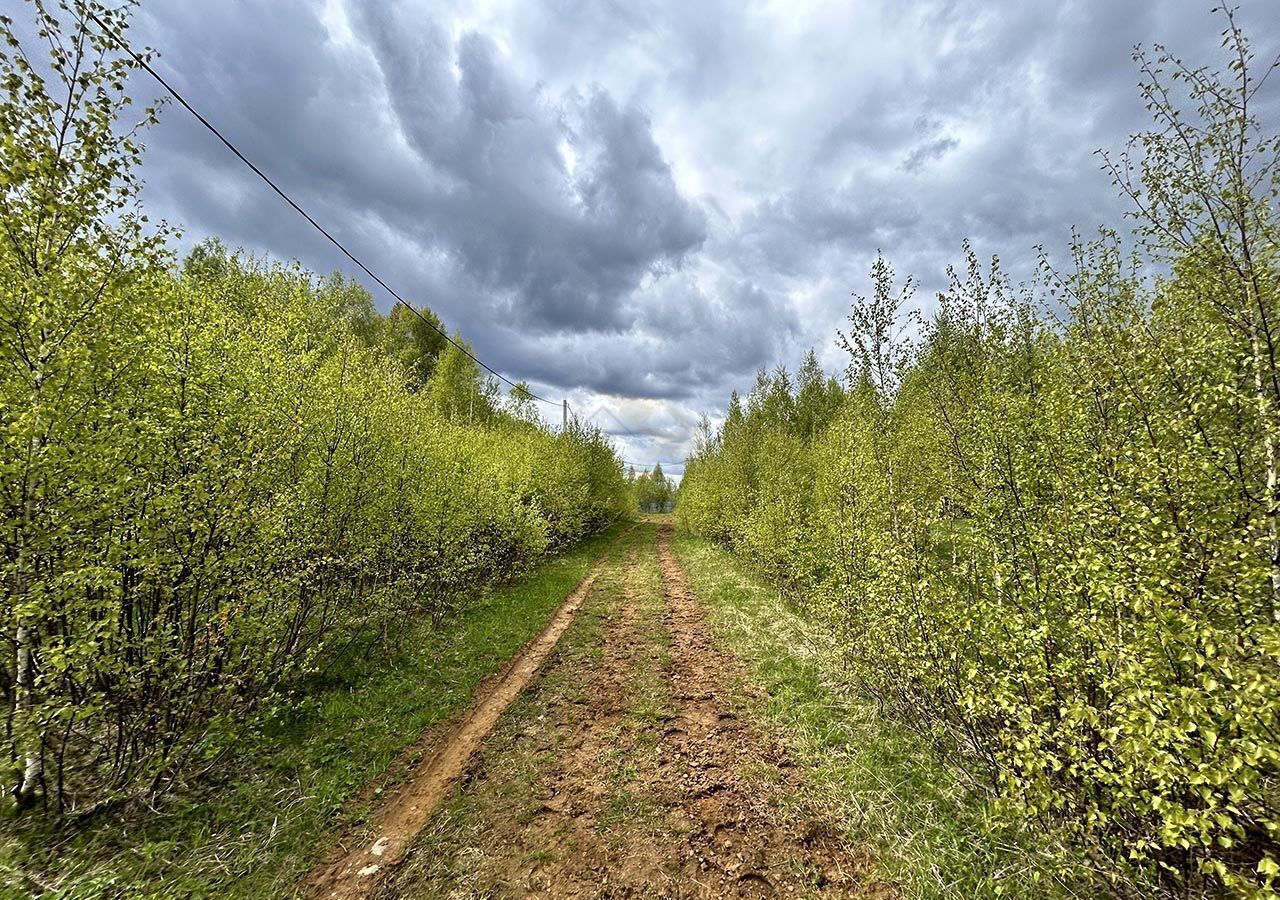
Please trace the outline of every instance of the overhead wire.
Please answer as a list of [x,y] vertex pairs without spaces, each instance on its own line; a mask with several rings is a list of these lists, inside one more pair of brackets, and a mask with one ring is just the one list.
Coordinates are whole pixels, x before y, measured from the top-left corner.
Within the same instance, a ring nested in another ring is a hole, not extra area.
[[[642,437],[633,430],[622,420],[607,407],[600,408],[611,416],[625,430],[627,434],[633,437]],[[633,467],[645,469],[647,471],[652,469],[654,465],[639,463],[622,458],[621,462],[625,465]],[[571,405],[566,402],[566,406],[575,420],[580,417],[574,412]],[[602,427],[590,416],[584,416],[585,419],[598,427]],[[669,464],[679,465],[677,461],[669,461]],[[660,459],[657,463],[661,463]]]
[[616,414],[606,406],[607,407],[603,407],[604,411],[620,425],[628,435],[635,437],[639,436]]
[[[202,114],[120,35],[108,25],[91,9],[85,9],[84,13],[90,19],[204,127],[218,139],[223,145],[334,246],[387,292],[398,303],[479,366],[509,386],[525,393],[532,399],[546,404],[562,405],[535,393],[525,384],[513,381],[486,363],[440,327],[426,317],[323,226]],[[634,437],[640,436],[612,410],[602,407],[607,414],[622,427],[627,435]],[[568,412],[573,410],[566,399],[562,404]],[[637,464],[624,461],[629,465]]]
[[[621,426],[626,434],[633,437],[640,437],[640,435],[636,432],[625,422],[610,409],[606,406],[601,406],[599,410],[602,410]],[[592,416],[585,416],[586,419],[599,427],[599,423],[596,422]],[[568,408],[572,411],[571,404]]]
[[441,328],[424,316],[366,264],[349,250],[242,152],[215,126],[197,110],[120,35],[109,26],[90,8],[84,8],[84,14],[91,20],[209,131],[228,149],[334,246],[392,296],[395,300],[475,363],[511,387],[526,392],[532,399],[549,404],[559,405],[536,394],[525,385],[511,380],[486,363]]

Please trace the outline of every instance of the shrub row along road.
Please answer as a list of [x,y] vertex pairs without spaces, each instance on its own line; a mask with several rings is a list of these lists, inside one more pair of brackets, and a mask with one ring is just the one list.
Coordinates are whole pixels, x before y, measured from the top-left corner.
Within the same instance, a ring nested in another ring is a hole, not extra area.
[[[447,733],[423,738],[432,748],[395,797],[306,882],[312,897],[575,896],[676,896],[703,897],[894,896],[893,888],[875,881],[867,853],[844,844],[820,814],[806,804],[799,771],[777,744],[742,718],[730,698],[743,684],[742,670],[715,642],[670,545],[670,526],[647,521],[623,536],[508,672],[482,690],[469,713]],[[542,668],[518,697],[511,688],[532,678],[531,654]]]

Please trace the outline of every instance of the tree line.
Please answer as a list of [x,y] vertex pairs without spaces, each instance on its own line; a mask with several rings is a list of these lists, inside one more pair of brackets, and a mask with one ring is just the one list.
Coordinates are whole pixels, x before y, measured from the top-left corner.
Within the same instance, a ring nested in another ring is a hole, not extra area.
[[630,513],[631,497],[618,457],[600,432],[575,425],[555,434],[544,427],[523,385],[504,397],[469,357],[409,309],[379,315],[366,291],[338,274],[321,279],[297,266],[247,257],[210,240],[175,261],[166,227],[149,223],[138,202],[139,129],[155,121],[155,109],[135,111],[122,91],[134,64],[84,14],[91,9],[116,33],[126,33],[129,9],[76,0],[60,10],[33,4],[41,47],[21,44],[9,19],[0,19],[0,552],[0,694],[5,777],[18,804],[73,816],[122,799],[152,796],[214,764],[247,720],[248,711],[302,676],[323,670],[409,619],[446,616],[484,588]]
[[628,468],[627,479],[635,500],[636,507],[642,511],[664,511],[667,504],[675,502],[676,490],[674,481],[664,473],[659,461],[653,468],[637,473],[634,466]]
[[1265,75],[1228,9],[1223,45],[1226,69],[1191,68],[1161,49],[1134,54],[1154,126],[1103,164],[1134,209],[1133,237],[1110,230],[1074,242],[1065,266],[1042,254],[1031,285],[1013,285],[996,258],[985,264],[967,247],[930,319],[913,318],[913,286],[880,257],[871,271],[872,295],[856,298],[840,342],[850,362],[841,382],[824,376],[811,355],[794,383],[785,370],[762,374],[744,402],[734,395],[721,428],[705,429],[685,472],[677,511],[684,524],[752,559],[827,625],[843,652],[844,674],[895,717],[916,727],[990,795],[998,818],[1016,827],[1039,829],[1067,847],[1062,866],[1097,868],[1115,893],[1148,897],[1158,884],[1177,895],[1276,896],[1280,864],[1280,365],[1280,239],[1274,199],[1280,194],[1280,141],[1255,116]]

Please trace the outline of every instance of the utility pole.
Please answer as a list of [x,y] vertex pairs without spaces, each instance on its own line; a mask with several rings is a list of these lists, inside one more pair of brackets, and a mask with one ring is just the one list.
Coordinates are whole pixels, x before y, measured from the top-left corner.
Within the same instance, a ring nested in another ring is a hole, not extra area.
[[567,399],[563,399],[562,419],[562,430],[567,432],[569,411]]

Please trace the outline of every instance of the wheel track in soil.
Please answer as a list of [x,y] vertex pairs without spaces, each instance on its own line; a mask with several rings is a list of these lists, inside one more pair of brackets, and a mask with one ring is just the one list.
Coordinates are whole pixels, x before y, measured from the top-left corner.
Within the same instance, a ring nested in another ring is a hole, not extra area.
[[802,802],[785,814],[780,808],[787,798],[803,797],[803,777],[783,747],[742,720],[724,699],[725,687],[744,682],[742,666],[717,644],[671,544],[672,526],[664,524],[657,535],[665,598],[664,622],[671,636],[671,695],[677,713],[664,732],[665,755],[662,765],[680,776],[674,799],[690,828],[681,853],[681,886],[673,896],[763,898],[812,895],[817,896],[890,898],[897,896],[896,888],[873,877],[874,863],[867,851],[846,845],[832,825]]
[[[461,848],[429,843],[407,872],[396,872],[442,799],[450,795],[509,703],[533,680],[602,573],[617,564],[611,551],[634,527],[621,535],[492,688],[481,691],[464,719],[385,807],[375,814],[371,837],[315,869],[306,882],[311,898],[435,897],[431,872],[411,870],[440,853],[464,852],[477,868],[470,873],[472,889],[485,896],[766,898],[798,896],[893,898],[897,889],[874,878],[874,862],[864,849],[847,846],[821,812],[805,806],[802,775],[781,746],[740,718],[725,698],[726,686],[743,683],[741,666],[717,644],[671,545],[671,525],[664,523],[642,552],[654,555],[661,574],[661,597],[636,594],[637,547],[630,549],[623,573],[607,581],[618,590],[595,664],[568,673],[589,688],[587,700],[551,699],[544,730],[537,737],[514,736],[517,743],[545,743],[554,731],[559,751],[538,769],[544,799],[531,816],[498,815],[479,822],[479,845]],[[605,755],[629,745],[636,768],[627,787],[656,800],[660,820],[616,822],[607,826]],[[654,749],[635,754],[631,709],[644,689],[666,697],[666,709],[648,727],[657,733]],[[667,648],[655,657],[651,642],[654,628],[663,633]],[[501,791],[501,767],[482,777]],[[585,664],[558,656],[554,667]],[[638,608],[650,606],[648,623]]]
[[375,895],[388,875],[402,862],[419,832],[428,823],[434,810],[466,772],[468,764],[507,707],[533,679],[575,617],[616,545],[636,529],[634,524],[613,540],[585,577],[554,612],[546,625],[506,666],[478,688],[476,696],[455,728],[441,742],[436,729],[428,729],[417,744],[435,746],[435,752],[428,760],[417,766],[388,802],[372,814],[372,833],[354,847],[339,846],[303,879],[303,894],[313,900],[359,900]]
[[[642,613],[643,599],[637,588],[640,553],[632,546],[620,571],[605,580],[619,591],[621,600],[603,622],[603,631],[594,647],[599,650],[589,670],[577,670],[573,660],[564,660],[586,690],[571,697],[557,696],[545,713],[550,729],[536,736],[519,738],[526,743],[546,743],[556,751],[538,773],[542,800],[525,822],[507,815],[491,821],[500,842],[480,867],[479,880],[499,885],[520,885],[519,894],[559,897],[613,896],[618,886],[649,885],[666,881],[659,837],[637,821],[619,821],[603,829],[617,775],[631,757],[638,734],[634,705],[638,695],[661,679],[646,633],[657,624]],[[538,866],[536,878],[530,884],[527,860],[550,850]],[[623,790],[646,791],[638,773],[627,779]],[[490,784],[504,773],[483,772]],[[419,896],[411,885],[404,896]],[[393,889],[387,896],[401,896]]]

